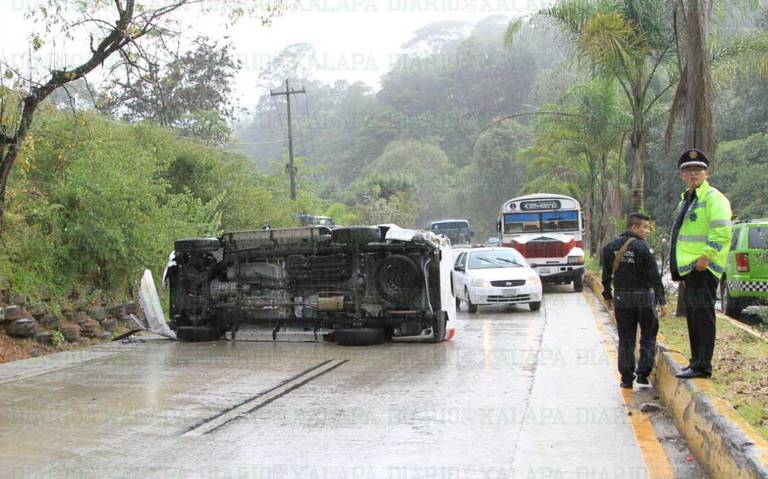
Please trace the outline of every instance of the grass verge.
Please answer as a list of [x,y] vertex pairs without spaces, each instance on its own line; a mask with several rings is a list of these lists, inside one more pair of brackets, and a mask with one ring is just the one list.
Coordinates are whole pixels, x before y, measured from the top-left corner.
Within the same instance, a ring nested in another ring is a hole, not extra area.
[[[711,382],[715,393],[732,405],[739,415],[755,429],[764,439],[768,440],[768,372],[768,342],[754,336],[732,324],[728,319],[718,313],[717,322],[717,335]],[[684,317],[669,316],[660,319],[660,341],[668,348],[678,351],[686,357],[690,357],[690,351],[686,321]],[[669,311],[675,311],[672,304]]]

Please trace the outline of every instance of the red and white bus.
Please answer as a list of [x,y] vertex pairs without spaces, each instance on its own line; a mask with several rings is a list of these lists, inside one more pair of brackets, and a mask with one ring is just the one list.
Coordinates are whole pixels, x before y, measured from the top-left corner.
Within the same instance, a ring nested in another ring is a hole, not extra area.
[[562,284],[573,283],[575,290],[580,292],[583,288],[584,259],[583,230],[583,221],[579,201],[567,196],[554,194],[533,194],[510,199],[502,205],[497,221],[497,231],[500,236],[502,245],[515,248],[524,256],[539,275],[543,282]]

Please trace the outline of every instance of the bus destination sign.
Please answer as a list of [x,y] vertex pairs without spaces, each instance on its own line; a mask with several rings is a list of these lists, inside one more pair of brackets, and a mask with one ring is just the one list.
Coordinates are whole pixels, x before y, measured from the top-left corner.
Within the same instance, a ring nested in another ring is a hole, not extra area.
[[527,201],[521,202],[520,207],[521,210],[526,211],[553,210],[561,209],[561,204],[559,200],[537,200],[535,201]]

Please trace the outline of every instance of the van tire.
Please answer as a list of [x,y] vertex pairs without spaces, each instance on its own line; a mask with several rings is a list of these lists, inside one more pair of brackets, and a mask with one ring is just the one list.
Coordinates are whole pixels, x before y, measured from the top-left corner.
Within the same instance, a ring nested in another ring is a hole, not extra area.
[[370,226],[357,226],[353,227],[348,227],[338,228],[331,230],[331,238],[332,242],[342,244],[364,244],[381,240],[381,232],[378,227]]
[[443,311],[437,311],[434,318],[432,320],[432,325],[433,337],[426,340],[426,342],[433,343],[439,343],[445,341],[447,326],[447,320],[448,322],[447,314]]
[[382,344],[385,340],[385,330],[382,328],[346,328],[342,329],[336,329],[333,334],[336,343],[343,346],[364,346]]
[[177,339],[183,342],[207,342],[220,340],[224,332],[219,328],[202,326],[197,327],[193,326],[180,326],[176,328],[176,333]]
[[192,238],[188,239],[175,240],[174,244],[174,250],[178,253],[190,252],[203,253],[216,251],[222,247],[220,241],[216,238]]

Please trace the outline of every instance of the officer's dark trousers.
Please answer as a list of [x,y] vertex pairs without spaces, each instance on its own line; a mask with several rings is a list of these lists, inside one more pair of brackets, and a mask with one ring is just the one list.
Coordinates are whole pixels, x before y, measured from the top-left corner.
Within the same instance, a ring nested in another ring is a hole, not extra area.
[[[634,379],[633,373],[639,377],[648,377],[653,369],[656,346],[656,338],[659,327],[658,318],[655,307],[655,297],[653,292],[646,291],[617,291],[614,296],[614,306],[619,337],[618,360],[618,368],[623,381],[630,382]],[[640,342],[640,358],[636,368],[635,361],[635,350],[638,325],[641,331]]]
[[716,290],[718,283],[717,278],[708,271],[699,272],[695,270],[683,277],[685,284],[684,297],[691,355],[689,366],[695,370],[711,374],[716,331],[715,312]]

